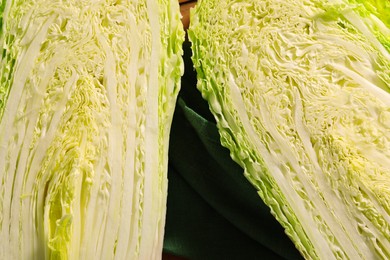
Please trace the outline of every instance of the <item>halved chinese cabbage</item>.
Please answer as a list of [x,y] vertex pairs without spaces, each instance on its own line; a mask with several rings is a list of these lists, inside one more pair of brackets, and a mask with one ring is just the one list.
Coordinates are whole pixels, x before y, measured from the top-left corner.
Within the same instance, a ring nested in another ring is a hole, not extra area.
[[181,22],[178,2],[173,0],[4,0],[0,2],[0,47],[2,55],[0,66],[0,259],[148,259],[161,258],[165,219],[167,184],[167,158],[169,131],[183,67],[181,58],[184,33]]
[[194,65],[198,74],[198,87],[208,101],[217,121],[221,136],[221,142],[231,150],[231,155],[245,170],[245,175],[258,190],[261,197],[284,228],[304,257],[310,259],[390,259],[390,46],[390,1],[318,0],[201,0],[191,14],[189,37],[192,43]]

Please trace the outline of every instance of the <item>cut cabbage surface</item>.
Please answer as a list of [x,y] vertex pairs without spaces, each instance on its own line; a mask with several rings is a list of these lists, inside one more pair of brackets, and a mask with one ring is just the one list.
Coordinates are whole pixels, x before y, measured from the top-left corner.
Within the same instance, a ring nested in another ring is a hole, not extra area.
[[246,177],[257,188],[260,195],[305,258],[310,259],[390,259],[390,33],[390,1],[324,0],[200,0],[191,13],[189,36],[192,43],[194,65],[198,74],[198,87],[209,104],[218,124],[222,144],[230,149],[232,158],[244,168]]
[[183,67],[181,54],[184,32],[180,20],[179,3],[175,0],[0,0],[0,47],[1,53],[0,78],[0,259],[161,259],[165,219],[167,184],[167,156],[169,132]]

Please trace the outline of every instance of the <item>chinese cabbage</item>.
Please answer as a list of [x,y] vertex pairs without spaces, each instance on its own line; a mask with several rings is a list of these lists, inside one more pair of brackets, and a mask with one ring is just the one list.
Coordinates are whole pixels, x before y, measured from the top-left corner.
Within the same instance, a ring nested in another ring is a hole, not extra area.
[[289,0],[285,1],[263,0],[201,0],[191,14],[189,38],[192,43],[194,65],[198,75],[198,87],[214,115],[221,135],[221,143],[230,149],[232,158],[245,169],[245,174],[305,258],[310,259],[390,259],[390,52],[389,1],[331,0]]
[[179,4],[174,0],[2,0],[0,4],[0,48],[2,53],[0,71],[0,259],[161,259],[164,229],[167,186],[167,157],[169,132],[183,67],[181,55],[184,32],[180,19]]

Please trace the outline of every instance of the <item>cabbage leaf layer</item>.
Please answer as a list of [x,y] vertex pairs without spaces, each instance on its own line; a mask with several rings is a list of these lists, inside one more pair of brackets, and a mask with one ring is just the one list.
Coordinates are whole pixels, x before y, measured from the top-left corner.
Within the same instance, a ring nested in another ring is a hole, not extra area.
[[0,2],[0,79],[0,259],[148,259],[161,258],[165,219],[167,184],[166,176],[169,131],[183,68],[181,55],[184,32],[181,22],[178,2],[173,0],[4,0]]
[[245,174],[305,258],[310,259],[390,259],[390,52],[390,1],[336,0],[288,0],[284,1],[266,0],[201,0],[191,14],[189,37],[192,43],[194,65],[198,74],[198,87],[216,118],[221,137],[222,144],[231,150],[231,155],[245,170]]

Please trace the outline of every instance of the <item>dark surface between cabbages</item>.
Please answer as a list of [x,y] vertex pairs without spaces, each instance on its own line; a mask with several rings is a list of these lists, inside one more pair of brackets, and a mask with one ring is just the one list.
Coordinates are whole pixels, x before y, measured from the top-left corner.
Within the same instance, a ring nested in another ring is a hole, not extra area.
[[209,111],[208,106],[196,88],[196,75],[193,69],[189,42],[185,42],[184,47],[185,73],[182,79],[182,86],[174,116],[170,138],[168,185],[168,198],[163,259],[169,259],[169,254],[193,260],[200,259],[303,259],[277,221],[273,217],[254,189],[244,177],[242,168],[230,158],[228,150],[220,145],[218,131],[213,117]]

